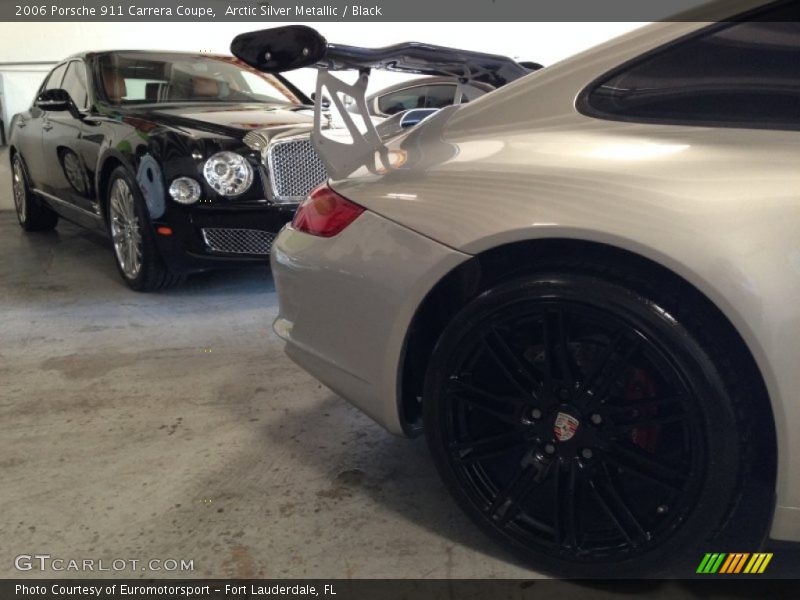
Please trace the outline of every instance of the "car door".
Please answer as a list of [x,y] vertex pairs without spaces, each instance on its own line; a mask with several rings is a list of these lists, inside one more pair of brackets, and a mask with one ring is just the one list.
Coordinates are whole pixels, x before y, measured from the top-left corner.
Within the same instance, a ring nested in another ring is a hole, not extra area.
[[86,79],[86,71],[84,61],[76,59],[68,63],[61,86],[70,96],[77,109],[81,112],[81,118],[69,111],[49,111],[44,114],[42,127],[43,133],[42,143],[43,157],[47,169],[44,181],[44,191],[84,211],[95,212],[95,204],[92,200],[92,188],[84,159],[83,136],[85,125],[82,119],[89,107],[89,97]]
[[25,162],[32,187],[41,188],[47,171],[43,156],[42,144],[43,130],[42,130],[45,112],[37,106],[35,101],[42,92],[48,89],[55,89],[60,88],[66,68],[66,64],[61,64],[54,68],[48,75],[37,93],[31,108],[25,113],[20,114],[15,121],[15,144]]

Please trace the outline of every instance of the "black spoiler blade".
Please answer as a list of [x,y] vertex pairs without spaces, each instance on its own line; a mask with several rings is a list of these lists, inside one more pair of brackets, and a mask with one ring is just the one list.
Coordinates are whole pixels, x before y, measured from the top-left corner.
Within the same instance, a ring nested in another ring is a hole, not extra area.
[[451,76],[467,81],[482,81],[498,87],[532,72],[538,65],[523,66],[511,58],[499,55],[463,50],[415,42],[402,43],[380,48],[366,48],[328,43],[316,30],[306,26],[285,26],[241,34],[232,41],[231,50],[234,55],[253,67],[266,72],[280,72],[307,66],[317,66],[331,71],[379,69],[437,76]]

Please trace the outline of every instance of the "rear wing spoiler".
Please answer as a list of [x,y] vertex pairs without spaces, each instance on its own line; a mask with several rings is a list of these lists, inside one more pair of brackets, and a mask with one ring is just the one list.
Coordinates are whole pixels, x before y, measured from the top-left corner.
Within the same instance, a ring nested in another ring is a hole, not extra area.
[[436,76],[449,76],[466,81],[481,81],[498,87],[524,76],[542,66],[535,63],[520,64],[511,58],[499,55],[457,49],[416,42],[409,42],[378,48],[368,48],[328,43],[326,39],[313,28],[298,25],[273,28],[240,34],[232,41],[231,50],[234,55],[256,69],[270,73],[284,72],[302,67],[315,66],[329,71],[377,69]]
[[[292,25],[239,34],[232,42],[231,51],[236,57],[258,70],[268,73],[280,73],[304,67],[316,67],[318,71],[315,96],[314,127],[310,138],[333,179],[345,176],[365,163],[372,172],[381,172],[390,168],[387,151],[374,126],[366,102],[366,90],[371,68],[425,75],[454,77],[461,86],[475,80],[498,87],[527,75],[542,66],[535,63],[521,64],[505,56],[457,49],[415,42],[402,43],[380,48],[366,48],[328,43],[326,39],[313,28],[301,25]],[[330,96],[331,104],[343,121],[353,142],[345,143],[324,135],[322,129],[322,101],[325,88]],[[364,126],[358,127],[342,101],[343,94],[353,98]],[[359,71],[358,81],[350,85],[330,73],[344,70]]]

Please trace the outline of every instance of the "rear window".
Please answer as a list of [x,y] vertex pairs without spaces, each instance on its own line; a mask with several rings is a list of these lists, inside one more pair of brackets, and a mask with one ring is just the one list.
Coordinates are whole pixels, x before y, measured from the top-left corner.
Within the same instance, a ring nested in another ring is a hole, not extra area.
[[716,27],[650,55],[614,73],[595,86],[585,98],[582,108],[592,116],[631,121],[716,124],[732,126],[800,129],[800,11],[794,5],[765,13],[757,20]]

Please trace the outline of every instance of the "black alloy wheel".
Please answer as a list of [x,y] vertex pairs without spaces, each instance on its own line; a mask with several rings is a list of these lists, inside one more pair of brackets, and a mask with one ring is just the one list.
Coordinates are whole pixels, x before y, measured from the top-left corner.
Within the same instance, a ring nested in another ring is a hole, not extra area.
[[707,342],[716,332],[690,332],[667,308],[631,288],[580,273],[558,272],[527,277],[487,291],[462,310],[445,330],[434,351],[423,394],[426,433],[437,467],[449,488],[466,512],[489,534],[539,568],[564,576],[636,576],[664,572],[682,558],[692,561],[721,526],[739,495],[746,461],[740,449],[744,426],[737,417],[735,377]]

